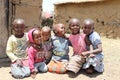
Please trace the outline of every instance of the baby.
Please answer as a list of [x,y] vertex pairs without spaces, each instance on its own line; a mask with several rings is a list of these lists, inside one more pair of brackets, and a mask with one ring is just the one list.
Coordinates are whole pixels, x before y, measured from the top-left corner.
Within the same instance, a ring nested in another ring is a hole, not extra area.
[[[83,66],[83,69],[87,70],[86,71],[86,73],[93,73],[95,71],[99,72],[103,72],[104,71],[103,58],[104,56],[102,50],[102,42],[100,38],[100,35],[96,32],[94,30],[94,21],[91,19],[85,19],[83,23],[83,31],[86,35],[87,40],[88,38],[87,42],[88,44],[87,45],[89,50],[85,52],[82,53],[83,56],[86,56],[86,62]],[[93,48],[94,49],[90,49],[92,44]]]

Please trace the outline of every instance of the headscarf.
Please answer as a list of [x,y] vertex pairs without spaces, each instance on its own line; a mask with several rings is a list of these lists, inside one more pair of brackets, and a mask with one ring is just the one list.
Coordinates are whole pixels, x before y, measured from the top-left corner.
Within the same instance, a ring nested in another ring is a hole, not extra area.
[[33,42],[32,43],[34,42],[33,37],[33,31],[35,31],[35,28],[32,29],[28,31],[28,36],[29,42]]

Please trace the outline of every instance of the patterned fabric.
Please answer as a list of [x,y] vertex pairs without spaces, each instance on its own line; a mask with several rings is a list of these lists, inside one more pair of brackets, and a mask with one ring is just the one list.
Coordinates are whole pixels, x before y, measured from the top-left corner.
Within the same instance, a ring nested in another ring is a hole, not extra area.
[[53,60],[52,59],[48,65],[48,71],[50,72],[54,72],[60,74],[62,74],[66,72],[66,64],[63,62],[56,61],[56,62]]
[[51,39],[48,41],[43,43],[43,45],[46,50],[46,55],[45,53],[46,60],[46,64],[48,64],[51,59],[52,55],[52,46],[53,48]]
[[84,34],[80,34],[74,35],[70,34],[69,39],[72,45],[74,53],[74,55],[79,54],[80,54],[84,51],[86,51],[86,45],[84,40],[85,36]]
[[[86,62],[83,66],[83,69],[86,69],[90,67],[90,65],[92,65],[96,71],[101,72],[105,71],[104,70],[103,57],[104,57],[103,52],[99,52],[101,53],[97,53],[95,57],[91,58],[89,56],[86,60]],[[99,34],[97,32],[93,32],[93,33],[89,35],[89,40],[90,40],[92,44],[94,49],[97,49],[97,45],[100,44],[101,44],[101,40]]]
[[48,70],[49,72],[53,72],[61,74],[66,72],[66,68],[65,68],[69,58],[68,54],[69,52],[69,43],[67,39],[60,37],[56,36],[52,36],[53,50],[53,52],[52,59],[48,65]]
[[27,57],[26,48],[25,49],[21,47],[23,47],[23,45],[25,45],[28,40],[27,35],[27,33],[24,33],[24,36],[21,38],[17,38],[13,35],[10,36],[8,40],[7,45],[6,52],[8,56],[11,60],[13,62],[17,60],[17,59],[21,59],[22,57],[22,59]]
[[78,73],[81,68],[84,62],[85,62],[85,58],[81,57],[83,56],[77,55],[75,55],[71,57],[66,68],[68,71],[71,71],[75,73],[76,75],[77,71]]
[[52,37],[53,47],[53,57],[52,58],[56,60],[57,60],[67,59],[68,61],[69,55],[68,57],[69,49],[69,43],[67,39],[61,37],[55,36]]

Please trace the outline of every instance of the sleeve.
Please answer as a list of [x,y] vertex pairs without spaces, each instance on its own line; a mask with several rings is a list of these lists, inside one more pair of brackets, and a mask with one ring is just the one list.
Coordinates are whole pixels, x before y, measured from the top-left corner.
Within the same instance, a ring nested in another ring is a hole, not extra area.
[[6,53],[8,57],[9,57],[12,62],[16,61],[18,59],[17,55],[16,57],[13,51],[13,42],[11,37],[10,37],[7,42]]
[[34,70],[34,66],[35,60],[34,59],[35,55],[33,50],[30,46],[30,49],[29,47],[27,51],[28,55],[28,59],[30,70],[33,71]]
[[100,36],[97,32],[96,35],[94,37],[94,44],[97,45],[102,43],[100,37]]
[[71,46],[72,46],[72,42],[71,44],[70,40],[68,40],[68,45]]

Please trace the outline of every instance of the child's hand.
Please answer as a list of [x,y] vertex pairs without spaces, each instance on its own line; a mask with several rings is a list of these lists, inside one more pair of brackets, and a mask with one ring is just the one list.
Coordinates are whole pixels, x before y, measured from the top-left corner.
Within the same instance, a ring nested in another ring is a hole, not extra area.
[[84,57],[90,55],[88,53],[84,52],[83,52],[80,54]]
[[31,76],[34,80],[35,78],[37,73],[38,72],[34,71],[31,73]]
[[89,57],[93,58],[94,56],[95,58],[95,54],[90,54]]
[[19,59],[17,60],[16,61],[17,65],[21,67],[23,66],[22,61],[23,60]]

